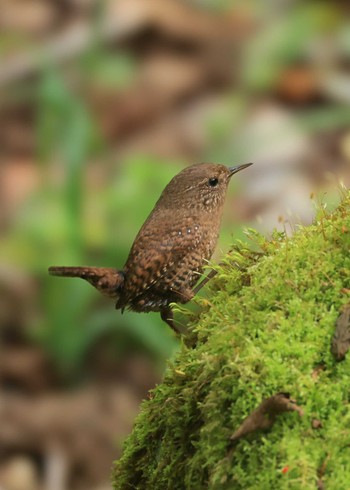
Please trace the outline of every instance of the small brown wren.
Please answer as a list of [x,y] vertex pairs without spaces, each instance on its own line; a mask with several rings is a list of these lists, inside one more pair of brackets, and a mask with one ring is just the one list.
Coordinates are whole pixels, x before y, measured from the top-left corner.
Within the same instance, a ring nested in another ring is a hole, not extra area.
[[229,167],[219,164],[203,163],[187,167],[174,177],[166,187],[135,239],[123,269],[92,267],[49,267],[49,273],[56,276],[79,277],[86,280],[104,295],[116,299],[116,309],[127,309],[139,312],[159,311],[163,320],[178,333],[170,306],[172,302],[185,303],[191,300],[199,288],[192,289],[198,281],[203,269],[212,255],[217,242],[227,188],[231,177],[236,173],[252,165],[252,163]]

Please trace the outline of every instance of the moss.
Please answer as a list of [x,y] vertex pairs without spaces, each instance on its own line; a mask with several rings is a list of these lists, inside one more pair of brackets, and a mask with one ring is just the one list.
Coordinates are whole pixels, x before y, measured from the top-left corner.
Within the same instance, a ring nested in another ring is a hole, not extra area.
[[[291,239],[277,232],[268,241],[250,231],[251,237],[261,253],[254,253],[242,244],[236,244],[211,284],[208,304],[192,332],[192,345],[185,344],[167,369],[163,382],[150,393],[150,398],[144,402],[133,431],[126,443],[122,457],[114,466],[114,489],[238,489],[315,489],[317,480],[321,477],[327,490],[349,489],[350,475],[350,356],[337,364],[329,351],[335,323],[342,306],[350,301],[350,193],[336,211],[328,215],[321,209],[313,226],[301,227]],[[233,450],[228,439],[243,420],[263,399],[281,391],[290,393],[305,412],[302,418],[295,412],[282,414],[269,432],[258,432],[240,440]],[[312,419],[322,421],[319,429],[312,428]]]

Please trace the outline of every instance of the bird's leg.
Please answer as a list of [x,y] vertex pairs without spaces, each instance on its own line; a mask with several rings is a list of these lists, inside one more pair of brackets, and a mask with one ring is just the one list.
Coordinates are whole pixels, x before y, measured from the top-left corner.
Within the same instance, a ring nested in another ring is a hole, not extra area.
[[217,273],[217,271],[213,269],[208,273],[208,275],[204,277],[204,278],[193,290],[194,295],[196,295],[202,287],[204,287],[210,279],[212,279]]
[[[176,291],[179,296],[181,296],[181,303],[186,303],[192,300],[195,295],[210,279],[216,275],[217,271],[211,270],[208,275],[204,278],[200,284],[199,284],[192,290],[188,288],[183,288],[179,291]],[[160,312],[162,320],[168,324],[174,331],[178,336],[182,333],[180,329],[175,325],[173,311],[169,306],[165,306]]]
[[171,308],[169,307],[164,307],[160,312],[162,320],[168,324],[176,334],[176,335],[180,335],[181,332],[180,331],[175,325],[173,312]]

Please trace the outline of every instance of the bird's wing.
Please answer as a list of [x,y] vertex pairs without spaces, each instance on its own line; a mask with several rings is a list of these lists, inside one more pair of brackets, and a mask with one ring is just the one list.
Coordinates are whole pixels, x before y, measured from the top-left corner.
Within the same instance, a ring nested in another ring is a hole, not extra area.
[[170,287],[171,282],[188,281],[188,275],[194,273],[199,277],[197,272],[202,266],[207,254],[203,254],[197,250],[205,238],[200,225],[193,219],[189,219],[177,226],[169,220],[169,226],[164,226],[161,236],[153,232],[151,226],[141,232],[135,240],[125,267],[127,288],[135,295],[141,294],[150,288],[157,289]]

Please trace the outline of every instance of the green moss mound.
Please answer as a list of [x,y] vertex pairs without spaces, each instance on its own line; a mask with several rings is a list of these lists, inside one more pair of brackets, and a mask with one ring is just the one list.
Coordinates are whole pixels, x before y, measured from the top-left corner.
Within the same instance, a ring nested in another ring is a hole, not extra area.
[[[345,490],[350,488],[350,352],[343,362],[335,362],[329,350],[337,318],[343,305],[350,302],[350,193],[334,213],[328,215],[321,209],[314,225],[301,228],[290,239],[276,232],[269,241],[253,235],[260,248],[260,254],[253,253],[240,243],[228,256],[211,284],[208,304],[192,334],[192,346],[184,345],[167,370],[163,382],[152,391],[149,400],[145,401],[133,431],[126,443],[122,457],[115,465],[113,479],[115,489],[189,490],[206,489],[303,489],[316,489],[321,479],[327,490]],[[270,431],[257,432],[239,440],[233,449],[229,437],[261,401],[278,392],[289,392],[305,412],[301,418],[295,411],[280,415]],[[315,429],[312,422],[316,418],[322,426]]]

